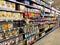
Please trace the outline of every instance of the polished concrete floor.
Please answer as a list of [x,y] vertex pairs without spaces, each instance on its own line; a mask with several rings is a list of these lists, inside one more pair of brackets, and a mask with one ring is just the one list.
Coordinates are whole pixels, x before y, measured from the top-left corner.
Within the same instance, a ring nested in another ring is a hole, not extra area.
[[60,27],[58,28],[46,36],[40,40],[38,41],[34,44],[32,45],[60,45]]

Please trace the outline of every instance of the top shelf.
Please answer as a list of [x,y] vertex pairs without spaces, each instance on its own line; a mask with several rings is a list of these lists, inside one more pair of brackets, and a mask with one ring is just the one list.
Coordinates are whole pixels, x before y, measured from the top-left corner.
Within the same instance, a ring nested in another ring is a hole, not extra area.
[[[7,1],[10,2],[20,4],[26,6],[33,8],[34,8],[33,6],[29,5],[16,1]],[[43,5],[38,4],[38,3],[31,0],[31,2],[32,2],[40,6],[50,9],[50,8]],[[5,1],[6,1],[7,0],[5,0]],[[37,8],[35,8],[35,9],[36,9]]]
[[[40,9],[38,8],[36,8],[30,5],[25,4],[17,1],[9,1],[7,0],[7,3],[8,2],[10,2],[20,4],[30,8],[36,9]],[[31,2],[32,2],[38,5],[46,8],[56,12],[56,11],[52,9],[49,7],[42,5],[41,5],[38,3],[31,0]],[[40,0],[46,3],[46,4],[50,4],[46,2],[46,1]],[[5,2],[6,0],[4,0]],[[58,13],[59,13],[59,12],[58,11]]]

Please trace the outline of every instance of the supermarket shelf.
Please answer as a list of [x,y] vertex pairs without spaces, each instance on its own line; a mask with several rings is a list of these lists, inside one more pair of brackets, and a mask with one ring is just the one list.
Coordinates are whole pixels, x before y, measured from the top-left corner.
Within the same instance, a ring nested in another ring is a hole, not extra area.
[[1,30],[0,32],[5,32],[3,33],[11,31],[14,29],[19,29],[21,27],[19,27],[15,28],[6,30]]
[[[39,9],[40,8],[36,8],[30,5],[25,4],[20,2],[14,1],[16,2],[10,1],[7,2],[17,3],[25,6],[31,8],[35,9]],[[7,0],[5,0],[5,1],[6,1]]]
[[14,10],[16,11],[10,10],[5,10],[7,9],[3,10],[4,9],[0,10],[1,11],[12,12],[20,13],[24,13],[25,12]]
[[0,44],[1,43],[5,41],[7,41],[14,38],[21,36],[23,34],[25,33],[23,33],[15,36],[12,36],[8,38],[0,40]]
[[56,28],[53,30],[51,30],[43,36],[36,40],[32,45],[38,41],[46,36],[50,33],[54,31]]
[[20,20],[16,20],[18,19],[13,20],[13,19],[8,20],[0,19],[0,21],[5,22],[9,22],[18,21],[22,21]]
[[[15,2],[11,1],[7,1],[9,2],[16,3],[29,7],[35,9],[39,9],[37,8],[36,8],[30,5],[25,4],[20,2],[14,1]],[[43,5],[41,5],[31,0],[32,2],[38,5],[49,9],[52,10],[52,9]],[[47,2],[42,0],[42,1],[48,4],[50,3],[47,3]],[[53,11],[55,11],[54,9]],[[5,1],[6,1],[7,0],[5,0]],[[58,11],[58,13],[59,13],[59,12]]]
[[[52,9],[43,5],[38,4],[38,3],[31,0],[32,2],[40,6],[47,8],[51,10]],[[43,2],[47,3],[44,1],[43,1]]]
[[[17,3],[31,8],[37,9],[39,8],[32,7],[34,6],[28,5],[20,2],[14,1],[16,2],[10,1],[7,2]],[[38,5],[46,8],[50,9],[52,9],[43,5],[41,5],[31,0],[32,2]]]

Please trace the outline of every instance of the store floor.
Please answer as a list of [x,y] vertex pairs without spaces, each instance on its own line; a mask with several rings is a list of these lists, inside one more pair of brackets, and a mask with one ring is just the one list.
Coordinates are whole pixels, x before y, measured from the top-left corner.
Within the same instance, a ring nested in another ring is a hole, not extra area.
[[43,38],[34,44],[32,45],[60,45],[60,27],[58,28]]

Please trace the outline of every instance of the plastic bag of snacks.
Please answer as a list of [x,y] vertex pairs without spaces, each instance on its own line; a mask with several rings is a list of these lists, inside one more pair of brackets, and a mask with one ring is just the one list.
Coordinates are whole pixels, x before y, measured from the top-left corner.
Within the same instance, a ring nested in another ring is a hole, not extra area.
[[15,13],[15,20],[20,20],[20,13]]
[[2,30],[8,30],[8,23],[6,22],[2,22]]
[[0,6],[2,9],[6,9],[6,1],[0,0]]
[[21,5],[18,5],[17,7],[19,11],[20,11],[24,12],[25,10],[25,6]]
[[13,23],[12,22],[8,22],[8,29],[12,29],[13,27]]
[[16,40],[16,44],[20,43],[19,42],[19,38],[17,36]]
[[6,2],[6,9],[9,10],[11,9],[11,2]]
[[7,19],[10,20],[11,19],[12,13],[11,12],[7,12],[5,13],[6,19],[7,21]]
[[6,6],[7,10],[15,10],[15,3],[7,2],[6,1]]
[[5,20],[6,18],[5,14],[7,13],[4,11],[0,11],[0,20]]
[[4,37],[4,33],[2,32],[0,32],[0,39],[3,39]]

